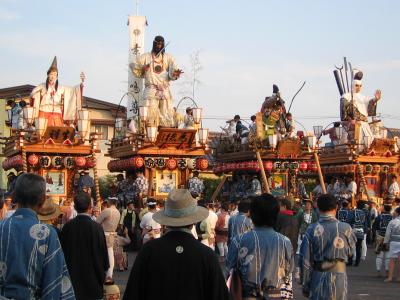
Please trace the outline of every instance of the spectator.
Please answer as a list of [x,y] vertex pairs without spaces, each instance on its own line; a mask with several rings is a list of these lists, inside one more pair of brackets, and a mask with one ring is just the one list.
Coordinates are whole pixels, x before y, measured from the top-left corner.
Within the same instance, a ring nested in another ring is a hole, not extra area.
[[[45,202],[46,184],[42,176],[31,173],[27,173],[19,176],[15,184],[14,199],[18,205],[16,212],[9,218],[0,223],[0,232],[13,232],[11,237],[7,234],[0,235],[0,248],[1,274],[0,278],[1,286],[0,295],[10,299],[75,299],[74,292],[56,231],[51,227],[45,224],[40,224],[37,216],[37,212]],[[31,267],[34,260],[35,266]]]
[[231,215],[231,216],[228,223],[228,248],[230,245],[231,240],[237,236],[240,236],[246,232],[252,230],[253,226],[251,219],[249,218],[250,212],[250,201],[244,200],[239,203],[238,208],[238,213],[234,215]]
[[376,259],[376,264],[377,274],[380,278],[380,274],[383,264],[387,273],[389,270],[389,263],[390,259],[387,247],[384,244],[384,240],[389,222],[393,219],[391,212],[391,205],[385,203],[384,210],[375,220],[373,227],[373,229],[376,233],[376,240],[375,253],[377,254]]
[[119,223],[120,217],[120,212],[116,209],[117,198],[113,197],[109,197],[107,200],[108,207],[102,211],[96,221],[98,223],[102,225],[106,238],[108,255],[109,263],[109,268],[107,271],[107,275],[106,282],[111,283],[112,281],[114,265],[114,254],[113,252],[114,240],[116,236],[116,231]]
[[149,241],[149,240],[156,239],[161,237],[161,225],[154,220],[153,218],[153,214],[157,211],[156,209],[157,203],[155,199],[150,198],[147,203],[148,211],[143,217],[141,221],[140,226],[142,228],[143,244]]
[[117,267],[119,271],[124,271],[128,269],[128,259],[127,254],[124,248],[124,247],[128,246],[131,242],[131,238],[130,240],[128,233],[128,229],[126,227],[122,227],[119,231],[115,240],[114,247],[114,252],[115,264]]
[[[169,193],[164,209],[157,212],[153,215],[154,221],[167,227],[167,233],[160,238],[150,241],[143,246],[136,259],[127,283],[123,300],[138,299],[163,299],[170,295],[176,300],[186,299],[197,300],[203,299],[212,300],[228,300],[229,296],[224,278],[219,264],[213,251],[195,240],[191,232],[193,225],[206,218],[208,214],[208,210],[197,206],[189,191],[184,189],[175,189]],[[162,280],[159,279],[162,273]],[[179,282],[183,283],[177,286]]]
[[230,269],[236,268],[239,272],[241,276],[243,288],[242,295],[246,300],[248,298],[253,299],[289,299],[293,297],[291,287],[291,275],[293,267],[293,250],[289,239],[283,235],[276,232],[273,228],[276,222],[280,208],[278,200],[273,196],[269,194],[264,194],[252,199],[250,211],[252,220],[255,226],[253,230],[245,233],[241,236],[236,236],[230,243],[226,266]]
[[229,206],[228,202],[223,202],[221,205],[221,210],[218,216],[218,218],[215,229],[216,233],[216,242],[219,252],[220,257],[220,261],[223,262],[228,252],[228,248],[227,244],[228,238],[228,231],[229,217],[230,219],[229,212]]
[[193,172],[193,176],[188,181],[188,188],[194,198],[200,197],[204,190],[204,185],[203,181],[199,178],[199,173],[197,170]]
[[106,272],[109,266],[106,240],[102,226],[91,219],[91,214],[92,206],[90,197],[87,193],[81,192],[74,198],[74,206],[78,214],[75,218],[65,224],[61,232],[60,238],[69,270],[71,274],[72,284],[76,293],[76,298],[84,300],[89,299],[103,299],[103,286]]
[[384,243],[387,246],[384,248],[389,248],[389,254],[390,258],[389,271],[388,276],[385,282],[389,282],[393,281],[393,276],[395,272],[396,261],[397,259],[397,263],[400,263],[400,207],[396,207],[394,214],[394,218],[389,223],[385,234]]

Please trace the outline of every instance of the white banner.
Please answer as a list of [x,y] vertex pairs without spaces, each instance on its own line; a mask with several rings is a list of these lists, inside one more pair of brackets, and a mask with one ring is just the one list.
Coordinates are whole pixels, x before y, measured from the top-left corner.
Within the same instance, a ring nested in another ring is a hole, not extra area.
[[[144,53],[144,40],[145,26],[147,26],[147,21],[145,16],[128,16],[129,40],[129,45],[128,66],[131,63],[135,63],[138,56]],[[144,84],[142,79],[136,77],[128,67],[128,80],[127,111],[127,119],[132,119],[138,116],[138,105],[142,104],[143,92]]]

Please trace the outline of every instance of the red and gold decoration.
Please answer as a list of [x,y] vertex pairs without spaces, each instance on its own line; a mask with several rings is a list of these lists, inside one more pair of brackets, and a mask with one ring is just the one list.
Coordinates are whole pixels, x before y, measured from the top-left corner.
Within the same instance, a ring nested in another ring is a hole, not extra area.
[[88,168],[94,168],[96,164],[95,158],[93,157],[88,157],[87,156],[86,161],[85,167]]
[[37,166],[39,162],[39,157],[35,154],[31,154],[30,156],[29,154],[28,161],[29,165],[33,167]]
[[271,172],[272,168],[273,170],[273,165],[272,161],[267,161],[265,162],[264,163],[264,167],[266,171]]
[[300,171],[304,171],[303,172],[307,170],[308,166],[307,162],[304,162],[304,161],[300,163],[299,166]]
[[142,168],[144,164],[144,160],[143,157],[139,156],[136,156],[132,158],[132,163],[135,168]]

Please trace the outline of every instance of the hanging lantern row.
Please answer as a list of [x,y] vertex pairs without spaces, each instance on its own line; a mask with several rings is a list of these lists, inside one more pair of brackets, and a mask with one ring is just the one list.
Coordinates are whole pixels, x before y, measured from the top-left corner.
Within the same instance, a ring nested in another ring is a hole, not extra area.
[[[364,165],[360,165],[361,171],[367,173],[375,173],[373,174],[382,173],[395,173],[397,169],[396,167],[387,165],[377,165],[368,164]],[[344,173],[352,173],[356,172],[356,164],[350,164],[346,165],[343,165],[325,166],[321,168],[323,173],[325,174]]]
[[173,170],[177,169],[183,170],[187,168],[191,170],[197,169],[200,170],[206,170],[208,167],[208,160],[204,157],[185,159],[187,158],[176,158],[154,157],[147,157],[145,158],[138,156],[132,158],[119,160],[110,161],[108,164],[108,169],[112,172],[124,171],[125,170],[142,168],[143,166],[146,168],[152,168]]
[[75,167],[82,168],[92,168],[96,165],[94,157],[73,157],[69,156],[65,157],[59,156],[55,156],[51,157],[46,155],[40,156],[35,155],[37,154],[32,154],[27,157],[28,162],[31,167],[39,167],[46,168],[53,167],[59,169],[64,167],[68,169],[71,169]]
[[[317,166],[315,162],[298,162],[296,161],[292,162],[288,161],[280,162],[264,161],[263,164],[264,170],[268,172],[275,171],[279,172],[280,170],[285,172],[289,170],[314,173],[317,171]],[[214,168],[214,173],[219,174],[219,173],[235,171],[253,171],[257,172],[261,169],[257,161],[244,161],[246,162],[230,163],[221,163],[217,164]]]
[[17,155],[12,157],[11,157],[4,160],[2,164],[3,169],[7,171],[8,170],[13,168],[17,169],[22,168],[23,164],[22,156],[21,155]]
[[108,164],[108,169],[112,172],[117,172],[127,170],[138,169],[142,168],[145,164],[145,160],[140,156],[135,156],[135,157],[124,159],[110,161]]

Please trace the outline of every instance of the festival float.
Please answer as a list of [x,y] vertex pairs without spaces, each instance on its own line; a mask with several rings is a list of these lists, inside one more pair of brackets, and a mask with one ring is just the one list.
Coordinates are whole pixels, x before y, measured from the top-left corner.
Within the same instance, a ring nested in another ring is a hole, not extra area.
[[97,175],[95,154],[97,150],[97,135],[90,133],[90,120],[89,111],[81,107],[82,99],[83,83],[85,76],[81,72],[81,84],[71,88],[59,85],[57,79],[58,73],[56,57],[53,62],[47,73],[46,83],[37,86],[26,101],[22,99],[11,100],[7,104],[7,118],[6,125],[10,127],[10,137],[3,138],[2,149],[2,154],[5,159],[2,164],[2,168],[6,171],[13,170],[19,172],[39,174],[45,178],[47,195],[57,203],[61,203],[64,199],[73,198],[75,192],[74,184],[81,170],[93,170],[94,176],[97,200],[99,200],[99,188]]
[[[183,72],[178,69],[172,56],[164,51],[168,44],[162,36],[156,36],[153,41],[153,49],[147,53],[140,53],[144,46],[144,32],[147,21],[144,16],[129,16],[128,21],[130,44],[128,60],[129,69],[128,74],[128,91],[122,96],[120,103],[126,95],[127,101],[127,120],[115,117],[115,125],[116,134],[109,144],[108,156],[112,159],[108,164],[109,172],[122,172],[133,173],[137,170],[142,170],[149,183],[147,195],[157,199],[164,199],[172,189],[185,186],[192,170],[204,170],[208,168],[208,161],[205,156],[208,136],[208,129],[202,127],[202,110],[191,97],[185,97],[173,108],[172,95],[169,89],[170,82],[178,79]],[[181,102],[190,101],[191,115],[181,115]]]
[[354,178],[358,188],[358,198],[371,200],[380,203],[387,195],[391,175],[399,175],[399,140],[394,136],[389,136],[388,130],[377,116],[377,104],[381,97],[381,90],[376,90],[374,97],[366,97],[361,92],[363,74],[360,70],[353,69],[351,63],[344,57],[344,65],[335,69],[334,74],[340,95],[340,120],[330,124],[324,129],[319,125],[320,132],[329,136],[332,141],[321,148],[320,158],[322,170],[327,178],[339,178],[349,174]]
[[[313,132],[299,131],[294,131],[294,121],[285,107],[285,103],[281,97],[278,87],[274,85],[273,94],[265,99],[260,112],[256,113],[255,122],[245,134],[238,132],[237,124],[240,120],[228,120],[229,128],[219,136],[214,151],[215,163],[213,170],[216,175],[225,175],[218,188],[220,189],[228,175],[244,174],[248,175],[261,174],[263,191],[281,197],[290,196],[296,198],[304,197],[309,195],[301,195],[299,190],[300,178],[315,180],[318,175],[322,180],[322,176],[318,160],[317,138]],[[228,129],[233,126],[233,130]]]

